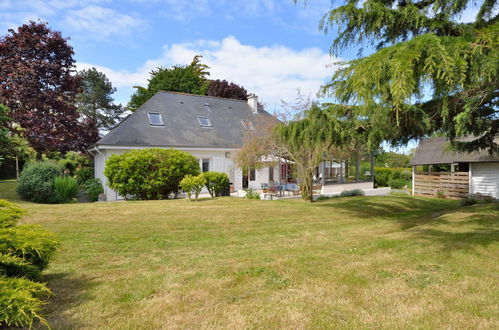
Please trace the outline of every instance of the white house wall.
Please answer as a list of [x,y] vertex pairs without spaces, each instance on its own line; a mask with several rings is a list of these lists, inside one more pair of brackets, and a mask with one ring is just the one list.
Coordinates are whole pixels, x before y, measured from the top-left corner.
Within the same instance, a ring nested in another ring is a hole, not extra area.
[[499,162],[491,162],[489,163],[471,163],[471,190],[472,194],[478,194],[490,196],[495,198],[499,198]]
[[[185,149],[177,148],[178,150],[182,150],[188,152],[198,159],[210,159],[210,171],[222,172],[227,174],[230,180],[234,185],[235,190],[242,190],[242,171],[234,165],[233,157],[234,157],[237,150],[219,150]],[[126,148],[115,149],[108,148],[104,149],[99,149],[99,151],[94,151],[95,157],[95,177],[101,180],[103,184],[106,197],[108,201],[113,201],[121,198],[118,194],[107,186],[107,181],[104,175],[105,160],[111,156],[111,155],[120,154],[134,149],[132,148]],[[269,183],[268,172],[268,166],[256,172],[255,181],[250,181],[249,184],[250,188],[255,189],[260,189],[262,183]],[[279,166],[274,167],[274,178],[279,179]],[[144,148],[136,148],[140,149]]]

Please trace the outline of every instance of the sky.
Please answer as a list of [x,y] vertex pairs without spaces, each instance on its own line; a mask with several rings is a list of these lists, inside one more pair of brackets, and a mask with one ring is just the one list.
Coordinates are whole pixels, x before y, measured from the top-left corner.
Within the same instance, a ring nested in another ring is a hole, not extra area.
[[[330,56],[329,49],[335,34],[324,35],[318,28],[321,17],[331,8],[331,0],[262,0],[45,0],[0,0],[0,33],[5,34],[9,28],[14,28],[31,20],[45,20],[52,29],[62,32],[74,49],[78,70],[94,67],[105,73],[118,90],[114,96],[117,102],[126,104],[134,90],[133,86],[146,86],[150,71],[160,66],[169,66],[177,64],[188,64],[197,53],[203,56],[202,62],[210,66],[211,79],[225,79],[244,86],[249,92],[257,94],[271,112],[282,105],[281,101],[291,103],[296,99],[298,89],[305,95],[315,96],[321,85],[329,79],[340,61],[354,59],[358,50],[352,49],[340,54],[338,58]],[[462,21],[472,20],[477,8],[471,8],[463,14]]]

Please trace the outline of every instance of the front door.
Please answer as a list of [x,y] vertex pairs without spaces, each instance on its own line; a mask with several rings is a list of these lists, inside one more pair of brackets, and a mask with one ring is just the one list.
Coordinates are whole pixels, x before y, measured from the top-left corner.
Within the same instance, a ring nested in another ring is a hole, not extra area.
[[242,185],[243,189],[247,189],[249,185],[248,175],[243,175],[242,180]]

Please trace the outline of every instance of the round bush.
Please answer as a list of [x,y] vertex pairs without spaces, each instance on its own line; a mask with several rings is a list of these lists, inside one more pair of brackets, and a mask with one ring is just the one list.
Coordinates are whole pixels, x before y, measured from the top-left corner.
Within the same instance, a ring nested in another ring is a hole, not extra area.
[[201,175],[195,176],[190,175],[186,175],[180,182],[180,185],[183,191],[187,193],[189,199],[192,200],[192,194],[194,194],[195,198],[196,201],[203,187],[206,183],[206,182],[205,178]]
[[202,175],[206,182],[205,184],[211,196],[214,197],[219,196],[224,189],[229,185],[229,177],[224,173],[211,171],[202,173]]
[[199,175],[199,164],[196,158],[189,153],[173,149],[166,149],[153,148],[149,149],[135,150],[119,155],[113,155],[107,159],[104,173],[108,180],[108,186],[126,198],[132,197],[138,199],[164,199],[172,197],[176,197],[180,189],[180,181],[187,175]]
[[388,184],[391,188],[398,189],[402,189],[407,183],[407,181],[403,179],[396,179],[394,178],[389,180]]
[[49,162],[38,162],[27,165],[23,170],[20,176],[17,187],[17,192],[23,199],[38,203],[54,203],[58,202],[57,197],[54,192],[53,179],[62,173],[61,168],[56,164]]

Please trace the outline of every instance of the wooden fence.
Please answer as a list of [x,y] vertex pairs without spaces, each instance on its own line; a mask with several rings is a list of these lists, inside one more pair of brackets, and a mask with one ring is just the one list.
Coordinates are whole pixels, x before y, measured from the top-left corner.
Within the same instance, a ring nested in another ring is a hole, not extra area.
[[439,191],[444,196],[450,198],[463,198],[469,195],[469,176],[468,172],[416,172],[414,179],[414,195],[433,196],[439,196]]

